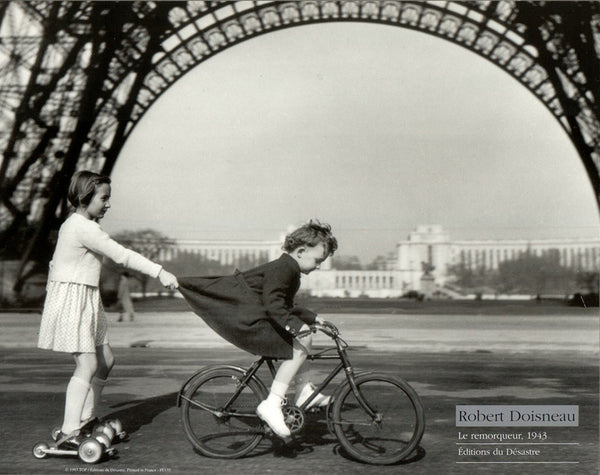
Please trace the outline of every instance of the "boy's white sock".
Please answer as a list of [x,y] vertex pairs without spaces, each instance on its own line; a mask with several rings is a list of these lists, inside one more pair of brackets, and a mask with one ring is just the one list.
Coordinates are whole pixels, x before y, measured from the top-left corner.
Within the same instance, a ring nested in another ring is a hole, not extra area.
[[275,380],[272,384],[269,395],[266,400],[270,403],[274,403],[281,404],[281,401],[285,398],[286,394],[289,384],[283,383],[279,381]]
[[90,388],[90,384],[84,380],[74,376],[70,380],[66,390],[65,409],[65,414],[61,430],[64,434],[68,434],[80,428],[81,421],[82,409]]
[[298,372],[295,378],[296,390],[300,390],[307,384],[311,381],[310,376],[310,372],[308,368],[306,368],[307,364],[301,368],[300,372]]
[[85,423],[92,419],[96,416],[96,409],[99,405],[102,391],[108,380],[93,377],[83,408],[81,416],[81,422]]

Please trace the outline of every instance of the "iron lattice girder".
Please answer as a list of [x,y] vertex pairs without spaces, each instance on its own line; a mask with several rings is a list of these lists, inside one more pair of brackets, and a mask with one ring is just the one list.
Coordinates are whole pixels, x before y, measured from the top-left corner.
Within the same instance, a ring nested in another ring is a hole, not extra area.
[[[131,130],[154,101],[175,81],[198,63],[239,42],[270,31],[300,24],[333,21],[356,21],[386,23],[419,30],[451,41],[471,50],[502,68],[535,94],[559,121],[564,129],[577,143],[578,149],[593,160],[600,151],[597,77],[592,77],[598,66],[597,41],[594,32],[594,16],[598,6],[587,3],[553,2],[544,5],[521,2],[516,5],[509,2],[421,2],[367,1],[325,2],[306,1],[300,2],[228,2],[211,11],[193,11],[177,8],[170,12],[175,31],[163,41],[163,50],[154,62],[155,68],[147,77],[140,91],[127,130]],[[583,23],[588,25],[586,34],[575,35],[579,41],[570,43],[565,40],[574,35],[569,29],[574,22],[560,22],[559,18],[579,18],[576,13],[583,13]],[[596,159],[590,179],[597,181],[600,162]],[[582,137],[573,137],[573,124],[582,130]]]
[[[0,4],[0,148],[3,157],[0,167],[0,249],[20,223],[27,222],[37,227],[36,243],[46,242],[48,234],[58,225],[57,210],[64,215],[66,187],[73,171],[82,167],[110,173],[126,138],[153,103],[187,71],[220,52],[243,41],[279,29],[324,22],[372,22],[418,30],[457,44],[498,65],[532,92],[556,118],[575,144],[596,192],[600,191],[600,8],[597,2],[527,2],[523,1],[415,2],[392,0],[305,0],[218,2],[190,1],[150,2],[55,2],[13,1]],[[23,260],[35,257],[23,250]]]

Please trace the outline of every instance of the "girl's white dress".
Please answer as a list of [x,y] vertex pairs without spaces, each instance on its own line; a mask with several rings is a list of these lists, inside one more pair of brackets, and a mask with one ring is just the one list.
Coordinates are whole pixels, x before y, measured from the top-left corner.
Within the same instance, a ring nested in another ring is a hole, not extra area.
[[42,315],[38,343],[39,348],[71,353],[90,352],[95,353],[96,347],[108,343],[107,330],[107,320],[98,289],[103,257],[107,257],[127,268],[141,272],[156,278],[163,267],[122,246],[108,236],[100,227],[98,223],[74,212],[61,226],[55,251],[50,266],[46,298]]
[[98,287],[76,283],[51,281],[48,285],[47,292],[39,334],[38,347],[61,352],[78,353],[94,353],[97,346],[108,343],[107,330],[107,320],[101,300]]

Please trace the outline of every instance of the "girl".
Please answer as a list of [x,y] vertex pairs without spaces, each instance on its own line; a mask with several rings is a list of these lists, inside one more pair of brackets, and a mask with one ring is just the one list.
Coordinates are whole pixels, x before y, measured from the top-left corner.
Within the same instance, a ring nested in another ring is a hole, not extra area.
[[[294,306],[293,299],[299,288],[301,273],[308,274],[319,267],[338,247],[329,225],[312,221],[287,235],[283,246],[284,254],[278,259],[245,272],[223,277],[179,277],[180,291],[194,310],[220,335],[237,346],[254,354],[284,359],[277,371],[267,399],[260,403],[256,410],[259,417],[267,423],[274,433],[283,438],[291,437],[290,431],[285,423],[281,406],[292,379],[296,376],[296,382],[301,389],[296,396],[296,404],[301,405],[315,390],[309,381],[306,367],[301,370],[313,343],[310,335],[300,338],[295,337],[298,333],[309,329],[308,324],[322,321],[316,314],[304,308]],[[329,397],[319,394],[311,402],[311,406],[323,406],[329,404]]]
[[103,256],[109,257],[117,263],[159,279],[166,288],[175,289],[178,285],[176,277],[157,264],[113,241],[100,227],[98,222],[110,207],[110,178],[88,171],[80,171],[73,176],[67,196],[75,211],[61,226],[56,247],[50,266],[46,296],[39,334],[38,347],[55,351],[72,353],[76,367],[67,387],[63,425],[57,439],[57,447],[66,449],[76,447],[79,443],[80,429],[87,423],[95,420],[95,411],[108,375],[114,364],[114,358],[107,336],[107,322],[98,288]]

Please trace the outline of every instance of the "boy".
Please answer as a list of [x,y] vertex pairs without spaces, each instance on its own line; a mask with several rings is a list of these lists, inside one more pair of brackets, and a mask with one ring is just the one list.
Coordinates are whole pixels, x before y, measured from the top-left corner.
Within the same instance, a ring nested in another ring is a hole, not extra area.
[[[307,370],[300,371],[311,348],[312,338],[310,334],[301,338],[294,337],[299,333],[309,329],[308,325],[322,321],[314,312],[294,305],[294,298],[300,286],[300,274],[309,274],[337,250],[337,239],[332,235],[330,226],[312,220],[286,236],[281,257],[273,261],[241,273],[237,271],[233,276],[217,277],[178,277],[181,292],[196,313],[201,316],[210,327],[231,343],[253,354],[284,359],[277,371],[268,397],[257,406],[257,415],[268,424],[275,434],[287,439],[291,434],[284,420],[281,406],[292,379],[297,375],[296,382],[303,385],[297,395],[296,404],[300,405],[311,395],[314,389],[307,376]],[[330,398],[320,394],[311,402],[311,406],[323,406],[328,404]]]

